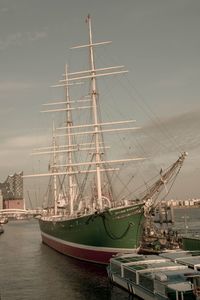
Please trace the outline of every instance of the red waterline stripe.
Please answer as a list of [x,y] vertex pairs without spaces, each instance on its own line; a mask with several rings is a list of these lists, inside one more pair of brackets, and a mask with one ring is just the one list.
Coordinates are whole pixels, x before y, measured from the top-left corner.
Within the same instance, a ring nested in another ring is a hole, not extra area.
[[117,252],[111,252],[101,251],[86,249],[75,247],[58,242],[47,237],[43,235],[42,236],[42,241],[49,246],[59,252],[65,255],[73,257],[81,260],[88,261],[101,264],[108,264],[110,259],[113,255],[117,254]]

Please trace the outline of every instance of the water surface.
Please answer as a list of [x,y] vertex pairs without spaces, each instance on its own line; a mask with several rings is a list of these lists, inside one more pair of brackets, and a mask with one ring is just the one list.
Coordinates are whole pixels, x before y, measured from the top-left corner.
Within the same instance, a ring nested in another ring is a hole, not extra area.
[[1,300],[65,300],[73,300],[77,299],[98,300],[106,299],[119,300],[138,299],[136,298],[130,298],[129,294],[117,287],[111,287],[107,277],[105,266],[82,262],[74,259],[69,258],[57,252],[45,245],[41,243],[41,239],[37,220],[29,221],[11,221],[4,226],[5,231],[0,237],[0,286]]

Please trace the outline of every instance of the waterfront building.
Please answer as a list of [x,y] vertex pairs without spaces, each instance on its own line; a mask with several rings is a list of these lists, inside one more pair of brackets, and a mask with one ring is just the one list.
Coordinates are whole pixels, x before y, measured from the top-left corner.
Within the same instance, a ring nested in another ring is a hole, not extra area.
[[16,173],[12,175],[9,175],[6,180],[2,183],[0,183],[0,191],[1,189],[0,198],[0,209],[24,209],[23,189],[23,172],[19,172],[21,173]]

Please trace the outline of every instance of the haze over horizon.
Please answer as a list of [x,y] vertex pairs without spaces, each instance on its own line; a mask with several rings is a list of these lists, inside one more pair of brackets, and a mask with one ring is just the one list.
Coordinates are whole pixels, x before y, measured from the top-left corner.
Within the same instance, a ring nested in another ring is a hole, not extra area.
[[[191,197],[200,198],[199,178],[200,174],[200,55],[200,38],[199,34],[200,22],[200,2],[196,0],[127,0],[123,1],[115,0],[102,1],[94,0],[39,0],[1,0],[0,5],[0,62],[1,66],[0,79],[0,182],[4,181],[8,175],[18,172],[30,173],[43,167],[39,158],[36,166],[30,156],[32,149],[40,145],[48,145],[51,131],[49,117],[40,114],[42,104],[56,98],[58,92],[49,87],[59,80],[63,72],[65,63],[69,63],[74,72],[83,68],[72,56],[69,47],[87,42],[87,29],[85,22],[86,16],[90,13],[96,41],[113,40],[109,50],[104,50],[103,55],[99,56],[100,60],[111,58],[111,65],[124,65],[129,70],[127,90],[128,98],[128,106],[124,108],[124,103],[120,101],[123,95],[115,94],[117,110],[137,120],[137,125],[142,125],[147,138],[140,140],[144,147],[159,169],[175,161],[181,152],[186,151],[190,154],[184,164],[170,197],[186,199]],[[108,90],[103,98],[110,94]]]

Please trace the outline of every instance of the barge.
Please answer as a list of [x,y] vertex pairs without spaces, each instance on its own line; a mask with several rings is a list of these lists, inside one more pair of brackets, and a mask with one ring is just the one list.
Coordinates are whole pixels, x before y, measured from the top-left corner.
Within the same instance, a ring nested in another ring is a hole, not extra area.
[[200,251],[187,251],[181,250],[179,251],[171,251],[160,254],[160,257],[167,258],[174,262],[184,265],[188,266],[188,267],[197,271],[200,271]]
[[186,265],[173,261],[171,258],[154,255],[124,254],[116,256],[110,259],[110,263],[107,268],[108,277],[112,283],[117,285],[128,291],[129,293],[146,300],[163,300],[167,299],[180,300],[187,300],[200,299],[200,272],[191,268]]

